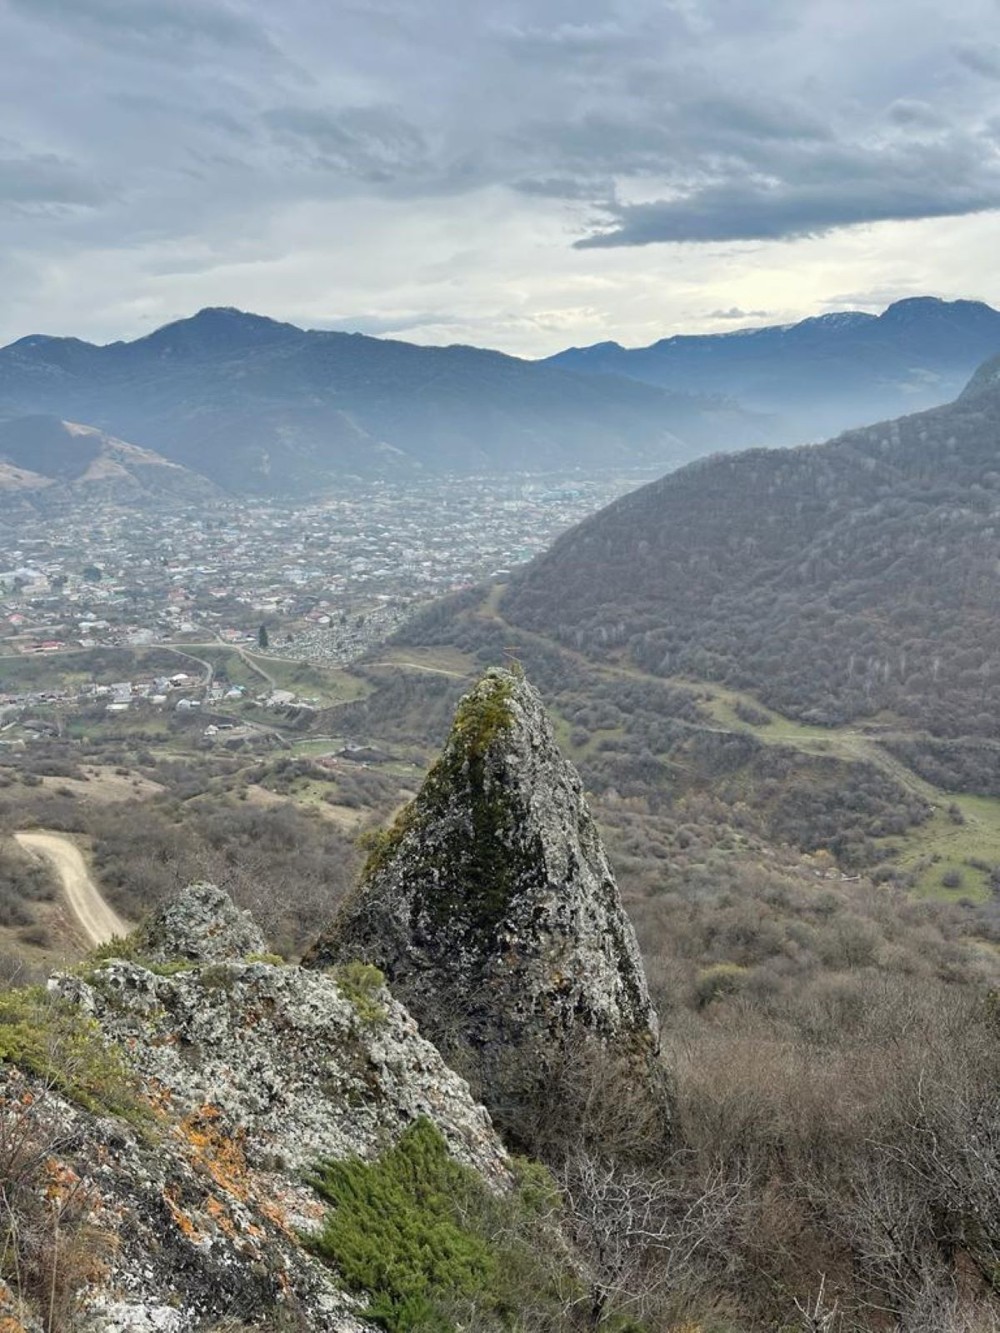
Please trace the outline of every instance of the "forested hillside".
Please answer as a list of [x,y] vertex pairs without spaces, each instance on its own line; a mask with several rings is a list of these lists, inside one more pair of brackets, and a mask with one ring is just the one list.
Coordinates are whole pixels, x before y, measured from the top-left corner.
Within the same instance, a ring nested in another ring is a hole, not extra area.
[[509,585],[500,607],[510,623],[551,634],[591,657],[620,659],[662,676],[687,675],[752,690],[769,705],[801,721],[830,725],[871,718],[917,725],[942,736],[1000,736],[1000,620],[995,616],[1000,577],[1000,386],[996,365],[983,368],[955,404],[846,434],[825,445],[788,451],[759,450],[702,461],[629,495],[567,534]]

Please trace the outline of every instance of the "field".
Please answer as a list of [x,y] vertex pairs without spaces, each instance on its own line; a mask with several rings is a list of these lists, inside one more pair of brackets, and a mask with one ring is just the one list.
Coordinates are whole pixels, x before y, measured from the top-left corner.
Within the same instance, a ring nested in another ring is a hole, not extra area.
[[193,663],[201,671],[197,660],[182,648],[140,648],[78,649],[49,654],[20,654],[0,656],[0,693],[45,692],[90,684],[105,685],[124,680],[138,674],[171,674],[181,671],[191,671]]

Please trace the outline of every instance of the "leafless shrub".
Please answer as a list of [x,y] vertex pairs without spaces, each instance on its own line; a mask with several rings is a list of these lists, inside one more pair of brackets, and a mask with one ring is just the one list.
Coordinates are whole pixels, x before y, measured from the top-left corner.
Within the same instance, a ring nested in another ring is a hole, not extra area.
[[71,1329],[82,1290],[103,1274],[113,1244],[110,1234],[92,1220],[95,1201],[91,1189],[62,1158],[61,1149],[65,1147],[46,1112],[46,1092],[34,1094],[9,1082],[0,1097],[0,1271],[22,1312],[39,1316],[47,1333],[62,1333]]
[[657,1328],[668,1311],[676,1313],[695,1299],[708,1296],[708,1276],[717,1277],[717,1267],[730,1246],[732,1226],[741,1205],[745,1182],[720,1169],[701,1182],[699,1191],[691,1191],[684,1169],[659,1173],[640,1166],[630,1166],[584,1152],[576,1152],[566,1160],[557,1175],[565,1203],[564,1226],[589,1265],[590,1283],[587,1314],[591,1326],[599,1327],[605,1319],[630,1317],[639,1321],[654,1320]]

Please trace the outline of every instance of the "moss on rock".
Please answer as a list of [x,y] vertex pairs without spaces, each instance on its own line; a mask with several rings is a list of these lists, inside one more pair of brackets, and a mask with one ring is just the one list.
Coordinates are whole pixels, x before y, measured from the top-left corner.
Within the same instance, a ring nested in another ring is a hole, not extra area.
[[359,960],[377,965],[427,1033],[495,1114],[516,1119],[518,1106],[535,1096],[565,1052],[589,1041],[632,1059],[641,1082],[658,1049],[658,1031],[635,940],[576,770],[560,753],[539,695],[521,675],[494,668],[460,701],[446,745],[417,794],[388,831],[374,838],[360,884],[303,962],[313,968]]
[[140,1100],[137,1082],[126,1068],[117,1050],[104,1044],[98,1025],[70,1004],[52,996],[40,987],[28,987],[0,993],[0,1062],[6,1062],[35,1075],[76,1104],[94,1112],[117,1115],[133,1122],[152,1118],[146,1103]]

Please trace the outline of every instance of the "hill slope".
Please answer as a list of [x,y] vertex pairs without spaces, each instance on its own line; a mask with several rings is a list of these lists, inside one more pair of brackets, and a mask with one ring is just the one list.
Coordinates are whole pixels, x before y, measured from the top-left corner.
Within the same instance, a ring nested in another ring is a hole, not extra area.
[[164,497],[204,497],[215,489],[205,479],[155,453],[107,435],[93,427],[48,416],[28,416],[0,423],[0,505],[16,504],[44,510],[72,500],[102,498],[133,502]]
[[997,551],[1000,505],[1000,360],[982,369],[955,404],[844,435],[826,445],[787,451],[758,450],[702,461],[625,497],[568,533],[513,581],[500,605],[508,622],[554,635],[593,657],[619,657],[661,675],[689,675],[751,690],[785,715],[830,725],[883,713],[946,735],[1000,735],[1000,622],[996,615],[1000,570]]
[[759,422],[733,407],[624,380],[584,376],[471,347],[427,348],[355,334],[309,331],[234,310],[209,309],[136,341],[99,347],[78,340],[31,336],[0,350],[0,414],[45,413],[89,421],[116,435],[137,440],[231,490],[263,494],[306,492],[326,484],[337,474],[400,474],[417,468],[471,472],[630,465],[669,466],[714,448],[731,447],[761,438]]
[[823,438],[843,429],[935,406],[958,393],[978,363],[1000,352],[1000,312],[978,301],[946,302],[924,296],[893,303],[879,316],[853,311],[830,314],[788,326],[764,327],[720,335],[670,337],[645,348],[626,349],[613,342],[569,349],[549,359],[547,364],[582,373],[628,376],[670,390],[729,395],[752,409],[779,416],[768,444],[795,443]]

